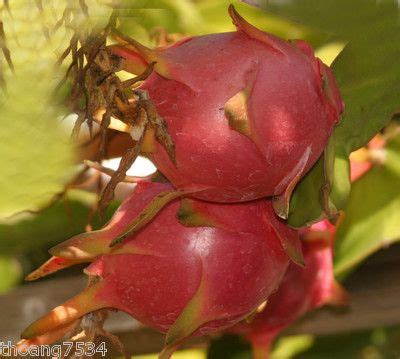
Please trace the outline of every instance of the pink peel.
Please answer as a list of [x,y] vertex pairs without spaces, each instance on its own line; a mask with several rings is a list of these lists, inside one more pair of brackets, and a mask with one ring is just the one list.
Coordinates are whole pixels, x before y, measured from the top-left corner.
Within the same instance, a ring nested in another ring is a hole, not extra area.
[[[279,333],[305,313],[326,304],[337,305],[346,305],[348,301],[348,296],[346,292],[333,278],[332,250],[334,229],[326,220],[315,225],[314,229],[306,232],[307,238],[303,243],[305,266],[302,268],[293,264],[290,265],[277,292],[270,297],[264,309],[248,324],[240,324],[233,328],[232,331],[244,334],[253,346],[253,351],[267,356],[273,341]],[[330,230],[329,241],[324,236]],[[318,238],[318,234],[323,234],[324,238]]]
[[[181,224],[176,215],[180,207],[181,200],[177,199],[164,206],[146,226],[103,255],[97,256],[85,271],[89,276],[98,278],[99,282],[52,311],[26,329],[22,338],[33,340],[68,325],[89,312],[104,308],[115,308],[126,312],[146,325],[167,333],[166,347],[173,348],[189,336],[206,334],[231,326],[249,315],[276,290],[290,261],[281,244],[282,239],[276,234],[278,224],[270,202],[263,200],[239,204],[216,204],[192,200],[191,210],[202,218],[210,219],[213,223],[212,227],[201,221],[190,226]],[[151,198],[171,187],[167,184],[147,184],[139,183],[136,191],[121,206],[106,228],[114,233],[120,233],[120,229],[136,215]],[[292,240],[297,238],[292,231]],[[131,206],[137,210],[130,211]]]
[[252,38],[266,44],[266,45],[270,46],[273,50],[282,55],[285,55],[285,52],[281,50],[279,45],[281,41],[279,40],[275,40],[273,36],[266,33],[260,30],[245,20],[236,10],[234,6],[231,3],[228,8],[229,15],[232,19],[233,23],[239,31],[242,31],[251,38]]
[[64,337],[75,328],[79,321],[73,321],[73,322],[55,329],[51,329],[47,332],[41,335],[35,337],[31,339],[23,339],[17,343],[17,347],[18,351],[22,353],[27,351],[28,348],[32,346],[48,345],[56,342]]
[[[110,221],[106,226],[99,230],[80,234],[50,249],[49,252],[54,256],[74,260],[89,261],[100,255],[108,253],[116,238],[120,238],[139,230],[144,226],[168,203],[176,198],[184,195],[185,191],[177,191],[169,184],[159,184],[148,182],[140,182],[135,189],[135,195],[130,197],[123,202]],[[141,201],[136,201],[136,197],[141,197]],[[196,189],[191,191],[198,191]]]
[[[282,196],[283,202],[287,202],[295,185],[307,172],[321,155],[335,125],[339,120],[344,107],[331,70],[315,57],[311,47],[303,41],[289,43],[269,34],[263,32],[247,22],[230,6],[229,12],[237,28],[236,32],[209,35],[189,38],[172,46],[155,49],[169,75],[156,70],[143,83],[140,88],[148,92],[160,116],[166,120],[169,133],[175,145],[176,163],[172,163],[163,147],[155,142],[153,150],[149,155],[161,172],[180,190],[195,185],[201,185],[206,189],[198,193],[193,193],[192,197],[215,202],[232,202],[247,201],[268,196]],[[126,65],[130,63],[130,49],[121,54],[125,59]],[[308,151],[309,155],[304,164],[301,157]],[[137,55],[134,50],[132,58],[135,64]],[[296,167],[302,163],[300,174]],[[280,215],[285,215],[286,204]]]

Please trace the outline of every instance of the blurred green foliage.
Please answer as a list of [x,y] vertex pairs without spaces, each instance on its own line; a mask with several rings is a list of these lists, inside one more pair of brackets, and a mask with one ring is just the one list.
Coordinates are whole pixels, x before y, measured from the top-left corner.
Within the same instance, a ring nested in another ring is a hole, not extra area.
[[[291,359],[295,358],[300,359],[352,359],[356,358],[363,359],[393,359],[398,358],[400,351],[400,329],[396,327],[392,328],[379,328],[371,330],[355,332],[337,335],[331,335],[316,337],[309,335],[299,335],[283,336],[278,339],[273,348],[270,357],[272,359]],[[252,359],[250,346],[240,337],[233,335],[225,335],[212,342],[208,352],[207,359]]]
[[383,329],[380,328],[369,331],[356,332],[339,335],[322,336],[317,338],[309,348],[292,358],[305,359],[334,359],[338,358],[345,359],[351,359],[355,358],[366,359],[395,359],[399,357],[400,351],[400,332],[399,328],[389,328]]
[[[275,344],[270,355],[270,359],[352,359],[356,358],[363,359],[397,359],[400,352],[400,328],[395,327],[391,328],[381,328],[365,331],[360,331],[351,333],[330,335],[315,337],[311,335],[295,335],[283,336],[278,339]],[[208,349],[202,349],[182,350],[177,352],[172,355],[172,359],[252,359],[252,354],[250,345],[241,336],[229,334],[213,339]],[[135,359],[158,359],[158,354],[134,356]]]
[[[33,251],[38,248],[48,248],[76,234],[83,232],[88,221],[90,211],[96,201],[96,195],[85,191],[77,190],[69,190],[66,195],[49,207],[37,213],[22,213],[17,215],[7,222],[0,223],[1,253],[12,255],[19,255]],[[107,210],[105,217],[102,219],[98,216],[93,217],[93,225],[96,229],[107,220],[116,208],[117,204],[115,201]]]
[[[49,207],[37,213],[22,213],[3,223],[0,222],[0,252],[8,258],[26,258],[23,262],[23,274],[25,275],[43,263],[48,257],[47,250],[51,247],[79,233],[84,232],[89,219],[91,211],[97,200],[97,195],[79,190],[70,190],[59,200]],[[91,222],[94,229],[100,228],[112,215],[119,204],[115,201],[111,203],[103,218],[98,215],[93,217]],[[9,277],[17,277],[11,284],[17,285],[21,277],[21,273],[17,276],[13,274],[17,272],[13,266],[5,267],[0,272],[0,282]]]
[[54,88],[55,80],[54,66],[55,58],[53,52],[55,44],[44,36],[43,29],[44,24],[43,15],[35,6],[34,1],[16,1],[10,4],[10,13],[4,10],[1,13],[9,49],[15,70],[14,75],[9,68],[3,67],[6,89],[0,92],[0,166],[2,173],[0,180],[0,219],[25,210],[34,210],[46,205],[53,196],[62,190],[72,171],[73,150],[69,143],[69,135],[62,130],[57,122],[62,113],[61,109],[51,103],[51,94]]
[[383,246],[387,246],[396,241],[400,240],[400,228],[399,224],[400,208],[400,193],[399,189],[400,179],[400,136],[396,136],[382,151],[383,163],[377,165],[352,185],[349,202],[345,210],[344,220],[340,224],[337,232],[335,245],[335,274],[343,275],[371,254]]

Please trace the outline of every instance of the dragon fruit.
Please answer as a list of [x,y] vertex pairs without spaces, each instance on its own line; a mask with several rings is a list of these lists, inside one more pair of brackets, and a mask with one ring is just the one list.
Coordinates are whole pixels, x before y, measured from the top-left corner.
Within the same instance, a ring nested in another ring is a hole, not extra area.
[[173,186],[163,183],[143,183],[138,184],[132,196],[126,199],[109,223],[101,230],[79,235],[51,249],[53,257],[29,277],[34,279],[79,262],[93,262],[85,271],[92,278],[99,278],[97,282],[35,322],[22,333],[24,346],[61,337],[82,315],[103,308],[116,308],[126,312],[147,325],[167,333],[165,354],[186,337],[208,333],[233,325],[249,315],[277,289],[290,260],[283,247],[283,237],[290,237],[289,242],[299,242],[298,232],[287,227],[274,215],[270,201],[262,200],[238,204],[225,204],[209,203],[191,199],[176,199],[165,206],[152,221],[122,243],[111,248],[109,245],[113,238],[124,232],[127,225],[132,222],[153,199],[169,192]]
[[267,358],[272,342],[280,332],[308,311],[320,307],[325,304],[343,305],[347,303],[347,294],[341,286],[333,279],[332,249],[335,227],[325,220],[314,225],[304,233],[303,250],[305,262],[305,267],[300,267],[296,265],[290,265],[277,292],[272,295],[261,312],[257,314],[249,324],[238,324],[231,331],[244,334],[252,344],[255,358]]
[[133,40],[119,39],[121,44],[110,47],[114,53],[124,58],[126,70],[139,74],[151,63],[155,62],[154,71],[139,88],[147,91],[159,114],[167,123],[169,133],[175,143],[175,162],[171,160],[164,147],[155,141],[146,146],[146,151],[157,167],[177,188],[184,189],[199,186],[207,189],[191,195],[196,198],[217,202],[235,202],[246,201],[274,195],[282,195],[288,188],[292,188],[311,167],[322,153],[329,137],[343,110],[342,100],[330,69],[314,56],[312,48],[304,41],[286,41],[261,31],[248,23],[230,5],[229,12],[237,28],[237,32],[223,33],[187,38],[171,46],[153,49],[147,48]]

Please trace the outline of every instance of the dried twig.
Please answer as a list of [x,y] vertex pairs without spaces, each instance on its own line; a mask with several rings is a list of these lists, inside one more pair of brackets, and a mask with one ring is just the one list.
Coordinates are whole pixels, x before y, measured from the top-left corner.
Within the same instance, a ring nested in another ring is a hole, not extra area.
[[129,149],[122,157],[117,171],[112,175],[110,180],[107,184],[104,190],[100,199],[98,208],[101,214],[102,213],[114,197],[114,191],[118,183],[122,182],[126,177],[126,173],[132,165],[136,159],[139,154],[143,138],[142,136],[139,142],[137,142],[134,148]]
[[[87,124],[92,136],[93,121],[100,123],[100,143],[97,161],[107,157],[109,130],[112,118],[117,119],[131,128],[134,135],[135,145],[124,154],[117,171],[110,173],[111,177],[109,182],[104,189],[99,200],[98,208],[101,214],[113,198],[116,185],[127,178],[126,173],[137,157],[140,152],[146,130],[151,128],[155,135],[155,139],[165,147],[172,160],[175,161],[175,150],[173,142],[168,133],[166,123],[157,113],[146,93],[134,89],[137,83],[146,79],[152,72],[155,64],[151,63],[142,74],[126,81],[122,82],[116,74],[123,66],[123,60],[112,53],[106,45],[106,40],[109,35],[117,33],[126,42],[132,41],[117,31],[115,27],[119,13],[116,7],[112,13],[108,22],[104,29],[92,29],[90,33],[83,36],[81,32],[76,32],[71,39],[70,43],[58,60],[58,66],[71,55],[71,63],[68,68],[65,77],[58,86],[57,91],[68,81],[72,86],[66,103],[72,111],[78,115],[73,131],[72,136],[76,139],[83,124]],[[70,14],[66,9],[56,27],[67,20]],[[86,13],[85,1],[80,1],[81,10]]]
[[0,47],[3,53],[3,55],[7,62],[12,72],[15,72],[15,69],[11,58],[11,54],[10,51],[7,46],[6,35],[5,36],[4,26],[2,21],[0,21]]

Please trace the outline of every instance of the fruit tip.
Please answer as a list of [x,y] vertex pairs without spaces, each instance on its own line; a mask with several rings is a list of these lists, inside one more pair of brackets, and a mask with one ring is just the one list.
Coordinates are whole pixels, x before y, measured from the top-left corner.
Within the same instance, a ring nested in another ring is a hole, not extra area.
[[75,325],[76,321],[86,314],[106,307],[109,304],[97,299],[96,295],[102,290],[104,283],[100,281],[88,287],[80,293],[49,312],[31,324],[22,332],[21,337],[23,339],[30,340],[34,339],[43,342],[51,342],[56,341],[50,338],[61,338],[71,327]]
[[169,79],[171,78],[169,71],[168,61],[163,56],[160,50],[149,48],[132,38],[126,36],[117,30],[113,30],[112,35],[119,45],[114,45],[111,49],[116,55],[123,57],[126,61],[125,66],[127,71],[138,75],[147,69],[150,63],[154,62],[154,70],[160,75]]
[[65,336],[75,328],[79,321],[73,321],[73,322],[61,327],[52,330],[45,333],[28,339],[24,339],[20,340],[17,344],[17,348],[20,353],[26,353],[29,347],[34,346],[49,345],[54,343],[58,341]]
[[286,250],[286,253],[293,262],[297,265],[303,268],[305,268],[306,265],[302,249],[300,247],[299,249],[292,246],[290,247],[286,247],[285,252]]
[[286,253],[293,262],[303,268],[306,266],[303,251],[301,245],[300,240],[297,242],[292,242],[286,241],[284,248]]
[[28,274],[25,278],[26,281],[33,281],[51,274],[60,270],[71,266],[79,263],[82,261],[78,260],[67,259],[55,256],[52,257],[35,270]]
[[23,339],[19,340],[16,345],[19,353],[25,353],[27,350],[32,344],[29,340]]
[[68,258],[71,256],[71,252],[65,249],[67,248],[64,243],[60,243],[50,248],[48,251],[49,254],[55,257]]
[[236,26],[237,30],[241,31],[251,38],[259,41],[267,45],[275,51],[285,56],[285,53],[280,49],[279,45],[273,37],[254,26],[244,19],[237,11],[233,4],[228,5],[228,12],[231,18],[234,25]]
[[[301,243],[298,231],[292,229],[287,231],[287,227],[280,221],[276,219],[270,223],[272,229],[275,233],[280,242],[283,249],[286,254],[293,262],[301,267],[305,267],[305,261]],[[286,230],[281,230],[284,228]]]
[[331,291],[331,295],[328,301],[329,304],[336,306],[346,306],[349,304],[350,296],[347,290],[339,283],[335,280],[333,280],[332,285]]
[[79,262],[89,262],[100,255],[108,253],[109,250],[108,245],[110,240],[107,236],[107,231],[103,230],[96,230],[98,231],[85,232],[72,237],[69,239],[49,249],[49,252],[52,256],[61,258],[67,260]]
[[228,13],[230,16],[232,20],[234,25],[237,26],[239,25],[239,21],[243,19],[237,11],[235,7],[231,2],[228,7]]
[[34,271],[30,273],[24,277],[24,281],[34,281],[40,278],[35,272],[37,271]]
[[25,328],[21,334],[21,341],[18,343],[23,342],[26,344],[28,340],[34,338],[36,336],[35,333],[34,328],[33,330],[32,325],[31,325],[26,328]]

